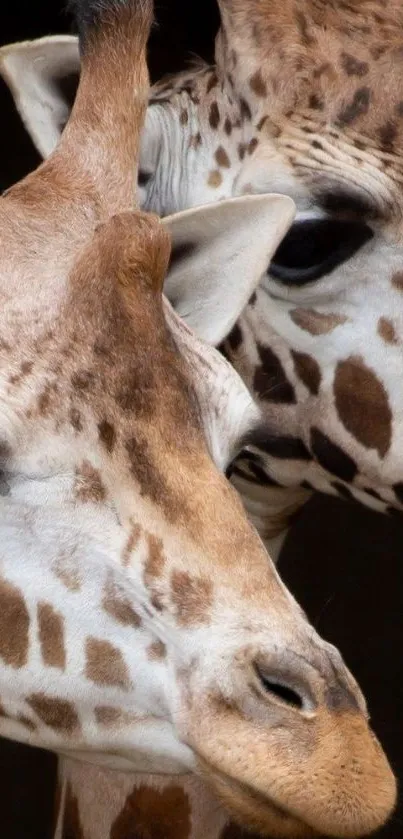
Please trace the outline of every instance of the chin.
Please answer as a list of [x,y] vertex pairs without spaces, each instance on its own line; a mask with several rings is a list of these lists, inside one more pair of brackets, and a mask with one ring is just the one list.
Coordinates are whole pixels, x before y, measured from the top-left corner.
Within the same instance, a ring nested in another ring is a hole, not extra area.
[[311,827],[300,820],[265,797],[238,782],[211,769],[204,765],[203,773],[210,786],[229,813],[242,827],[257,832],[263,837],[270,837],[270,839],[313,839],[320,835]]

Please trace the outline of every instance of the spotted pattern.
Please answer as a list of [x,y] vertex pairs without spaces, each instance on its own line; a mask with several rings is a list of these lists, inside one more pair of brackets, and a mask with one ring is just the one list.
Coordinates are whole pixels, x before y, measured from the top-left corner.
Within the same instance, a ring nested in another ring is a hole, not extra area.
[[311,356],[305,353],[295,351],[291,351],[291,355],[293,360],[295,372],[298,377],[304,384],[311,394],[317,396],[319,391],[321,380],[321,372],[318,362]]
[[102,603],[102,607],[110,617],[123,626],[128,626],[137,629],[142,625],[141,619],[122,589],[117,582],[111,573],[105,586]]
[[53,608],[52,604],[45,602],[39,602],[37,608],[38,632],[43,663],[47,666],[64,670],[66,665],[66,652],[64,636],[64,617]]
[[342,324],[346,323],[347,317],[333,313],[322,313],[314,310],[298,308],[291,311],[290,316],[293,322],[303,330],[315,336],[321,335],[329,333]]
[[338,363],[335,374],[334,385],[335,406],[340,420],[349,432],[364,446],[369,449],[375,449],[380,457],[384,457],[390,448],[392,435],[392,415],[387,394],[383,385],[376,375],[364,362],[362,358],[355,356]]
[[128,670],[121,651],[108,641],[91,637],[86,640],[86,659],[85,674],[88,679],[98,685],[104,685],[115,686],[127,689],[130,683]]
[[124,806],[112,825],[110,833],[110,839],[128,839],[128,837],[147,837],[147,839],[189,839],[191,828],[191,811],[189,799],[184,789],[176,784],[172,784],[159,791],[145,785],[134,788],[132,793],[127,797]]
[[152,661],[160,661],[166,658],[167,654],[167,649],[165,644],[161,640],[156,640],[149,645],[147,649],[147,657]]
[[381,317],[378,322],[378,326],[377,330],[379,335],[387,344],[397,344],[398,340],[395,328],[393,322],[389,319],[385,317]]
[[0,658],[8,665],[15,669],[21,668],[28,663],[29,629],[30,620],[28,610],[22,592],[15,586],[0,576]]
[[80,728],[78,714],[73,704],[69,701],[58,698],[50,697],[43,693],[36,693],[27,697],[26,701],[39,718],[42,723],[64,734],[73,734],[78,733]]
[[80,466],[76,470],[75,486],[73,490],[76,500],[85,503],[102,503],[106,498],[106,490],[101,477],[99,470],[95,469],[88,460],[84,460]]
[[173,571],[171,577],[171,596],[173,604],[175,608],[175,616],[177,621],[180,626],[195,626],[205,624],[210,620],[213,600],[213,584],[211,580],[205,577],[196,577],[191,575],[186,571]]

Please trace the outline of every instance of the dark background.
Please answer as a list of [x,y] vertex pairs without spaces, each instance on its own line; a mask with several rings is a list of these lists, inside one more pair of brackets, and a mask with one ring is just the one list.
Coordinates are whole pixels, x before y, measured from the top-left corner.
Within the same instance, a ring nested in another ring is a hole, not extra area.
[[[280,567],[281,573],[322,635],[340,647],[346,660],[360,683],[368,701],[374,727],[387,752],[398,778],[403,779],[403,669],[401,664],[403,651],[403,522],[372,513],[351,503],[316,497],[304,510],[295,524],[284,550]],[[54,756],[0,739],[0,839],[49,839],[55,764]],[[165,72],[180,69],[191,52],[208,59],[212,56],[214,36],[218,26],[218,13],[214,0],[167,0],[156,4],[157,21],[150,44],[150,66],[153,80]],[[49,34],[71,31],[70,21],[58,0],[37,0],[26,9],[19,0],[13,0],[7,11],[0,11],[0,44]],[[38,159],[14,112],[10,95],[0,81],[0,190],[4,189],[36,165]],[[400,806],[389,826],[378,835],[384,839],[403,839],[403,810]]]

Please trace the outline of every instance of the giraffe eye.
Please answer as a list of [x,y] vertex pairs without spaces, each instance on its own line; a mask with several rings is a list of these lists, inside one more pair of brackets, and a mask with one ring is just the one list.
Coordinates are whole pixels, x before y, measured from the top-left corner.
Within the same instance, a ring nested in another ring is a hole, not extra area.
[[319,279],[333,270],[354,255],[367,241],[373,237],[373,233],[369,226],[363,222],[351,220],[325,219],[308,219],[294,223],[275,253],[268,272],[270,276],[279,281],[290,286],[300,286]]

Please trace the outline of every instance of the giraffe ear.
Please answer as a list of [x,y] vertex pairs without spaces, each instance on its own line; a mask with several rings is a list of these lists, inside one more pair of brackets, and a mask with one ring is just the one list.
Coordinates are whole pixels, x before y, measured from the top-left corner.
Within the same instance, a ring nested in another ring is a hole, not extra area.
[[78,40],[75,36],[59,35],[4,46],[0,50],[0,74],[11,90],[17,110],[37,150],[45,158],[54,150],[69,116],[77,88],[80,69]]
[[277,248],[290,226],[295,215],[295,204],[289,197],[273,194],[263,195],[252,195],[232,199],[186,211],[166,218],[163,222],[169,229],[172,239],[172,252],[170,264],[163,291],[178,314],[199,337],[216,346],[228,335],[268,267]]

